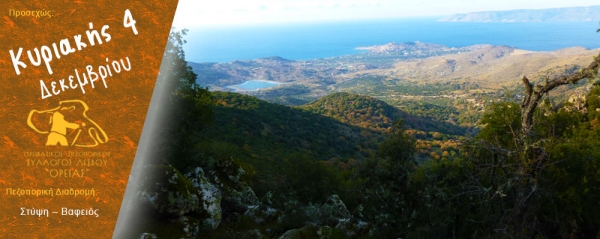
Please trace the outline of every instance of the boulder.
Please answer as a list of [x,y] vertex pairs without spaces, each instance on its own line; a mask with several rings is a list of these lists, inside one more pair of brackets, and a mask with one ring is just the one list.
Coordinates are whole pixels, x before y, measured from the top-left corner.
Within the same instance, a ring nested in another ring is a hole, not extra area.
[[203,169],[199,167],[184,175],[185,176],[196,190],[197,194],[196,194],[200,201],[199,206],[194,212],[194,216],[202,221],[202,230],[209,231],[216,229],[220,223],[222,218],[221,201],[221,191],[206,178]]
[[195,218],[186,216],[182,216],[177,220],[176,225],[180,226],[183,234],[182,233],[183,238],[197,238],[200,234],[200,226],[202,222]]
[[371,227],[370,226],[367,222],[361,220],[354,217],[349,219],[340,221],[335,227],[335,228],[340,230],[341,231],[348,237],[353,237],[359,235],[366,235],[369,231]]
[[337,225],[340,221],[347,220],[352,217],[351,213],[349,211],[346,207],[342,200],[340,199],[338,195],[334,194],[328,198],[326,202],[322,205],[318,211],[320,215],[316,218],[320,219],[317,223],[321,225],[327,225],[332,227]]
[[215,169],[209,172],[211,181],[222,191],[222,202],[221,202],[223,213],[225,216],[237,214],[241,215],[245,213],[249,206],[255,206],[260,204],[260,201],[246,181],[249,180],[247,172],[230,158],[231,159],[221,160],[216,163]]
[[186,178],[178,171],[170,165],[149,165],[145,167],[145,177],[138,191],[138,198],[161,215],[166,217],[177,218],[185,214],[198,209],[200,205],[197,191],[190,181]]
[[330,196],[327,200],[323,206],[327,211],[331,211],[335,217],[339,218],[340,220],[343,219],[348,219],[352,216],[351,214],[343,202],[336,193],[335,195]]
[[256,224],[266,224],[274,221],[278,219],[279,211],[273,208],[263,204],[256,206],[249,206],[248,209],[244,215],[251,217]]

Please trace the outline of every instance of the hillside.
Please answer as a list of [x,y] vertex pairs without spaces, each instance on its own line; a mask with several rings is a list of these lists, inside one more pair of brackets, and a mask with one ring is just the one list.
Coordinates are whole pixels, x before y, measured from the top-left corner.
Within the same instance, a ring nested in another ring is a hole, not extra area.
[[270,103],[264,101],[251,96],[236,93],[214,92],[213,94],[216,100],[215,113],[216,122],[206,134],[207,137],[225,142],[233,146],[243,148],[242,152],[246,152],[250,155],[260,152],[270,152],[271,156],[267,155],[257,155],[269,159],[275,154],[284,155],[295,151],[306,154],[317,160],[326,160],[336,157],[363,157],[359,155],[355,155],[356,149],[355,145],[368,145],[365,150],[377,148],[375,144],[380,138],[382,134],[372,130],[366,129],[342,123],[334,119],[294,108]]
[[408,127],[414,129],[427,132],[439,132],[451,135],[465,135],[465,129],[449,123],[436,121],[430,118],[411,115],[392,106],[383,101],[372,97],[344,92],[334,93],[302,106],[299,108],[318,114],[324,115],[352,125],[379,131],[389,131],[393,126],[394,121],[401,118]]
[[[560,73],[589,64],[589,60],[597,54],[597,50],[591,50],[579,47],[570,48],[549,52],[536,52],[526,51],[506,46],[490,46],[471,52],[426,58],[422,60],[396,63],[392,69],[380,70],[372,70],[364,73],[372,75],[385,75],[397,78],[427,82],[463,81],[476,83],[486,88],[497,89],[503,85],[513,83],[525,75],[532,79],[536,79],[550,72]],[[346,75],[351,79],[354,75]]]
[[[392,128],[395,120],[402,118],[408,128],[424,140],[430,138],[427,134],[436,132],[446,135],[465,135],[466,129],[450,123],[437,121],[429,117],[415,116],[402,111],[376,98],[348,93],[334,93],[299,107],[291,107],[270,103],[244,94],[221,92],[213,92],[216,104],[214,108],[215,123],[202,133],[203,143],[197,145],[198,150],[219,158],[235,157],[251,165],[257,170],[257,181],[271,181],[278,177],[278,169],[283,167],[286,158],[297,157],[293,155],[305,155],[313,161],[327,161],[336,163],[350,159],[363,160],[377,153],[379,144]],[[435,148],[424,151],[422,156],[439,149],[439,142]]]
[[358,127],[327,117],[299,109],[267,102],[254,97],[236,93],[218,92],[213,92],[216,104],[214,108],[214,124],[202,133],[202,138],[197,146],[199,151],[218,158],[226,158],[233,157],[249,164],[256,170],[255,182],[259,184],[276,182],[281,175],[281,169],[285,166],[288,159],[300,157],[306,157],[313,161],[329,161],[336,162],[340,160],[356,159],[360,160],[374,154],[383,138],[384,133],[376,130]]
[[[227,150],[227,156],[242,151],[252,152],[249,157],[242,154],[234,156],[252,165],[257,170],[250,190],[254,202],[263,197],[261,202],[239,208],[239,215],[226,210],[222,214],[234,218],[239,216],[239,224],[234,220],[223,220],[221,226],[211,233],[212,238],[222,238],[229,230],[252,229],[271,238],[280,238],[293,232],[308,235],[318,235],[317,229],[310,226],[328,224],[320,219],[342,211],[343,219],[334,218],[329,225],[340,238],[375,237],[359,226],[369,222],[373,228],[387,227],[387,218],[380,220],[385,215],[403,223],[421,223],[429,229],[421,232],[427,238],[440,238],[454,232],[455,227],[443,225],[448,221],[473,226],[461,228],[461,237],[485,232],[492,236],[497,221],[506,219],[503,210],[491,210],[499,204],[516,211],[522,205],[513,203],[529,194],[552,193],[552,197],[535,197],[527,210],[518,211],[529,218],[548,213],[578,213],[571,217],[582,215],[577,224],[587,223],[589,215],[597,213],[579,209],[597,203],[597,179],[588,183],[586,178],[597,178],[598,120],[600,88],[595,87],[588,96],[589,115],[585,117],[581,112],[551,109],[537,117],[536,133],[543,137],[544,146],[551,156],[546,157],[548,170],[532,175],[531,171],[540,169],[522,162],[530,156],[510,153],[511,147],[527,147],[511,144],[513,137],[508,129],[511,121],[518,120],[518,103],[504,102],[486,112],[486,126],[478,137],[459,142],[451,140],[444,142],[414,140],[406,141],[414,146],[414,151],[401,143],[405,133],[387,134],[383,144],[393,148],[384,152],[385,147],[370,152],[369,158],[328,160],[323,163],[310,160],[319,160],[319,155],[310,152],[333,144],[320,140],[332,139],[334,144],[344,144],[351,135],[340,131],[346,128],[362,130],[359,138],[371,138],[389,127],[391,119],[402,117],[409,126],[413,121],[405,113],[375,98],[342,92],[332,94],[300,107],[289,107],[273,104],[240,94],[214,92],[217,102],[214,130],[220,131],[207,136],[211,140],[230,140],[239,144],[233,135],[246,140],[243,148]],[[396,158],[375,159],[390,151],[394,157],[399,156],[427,158],[419,164]],[[419,234],[394,228],[381,235]],[[563,225],[553,220],[539,219],[539,223],[552,228]],[[599,221],[593,221],[595,230],[581,234],[584,239],[599,232]],[[243,194],[234,194],[235,200],[221,202],[222,207],[229,209]],[[230,170],[222,177],[241,178],[239,171]],[[519,220],[503,227],[518,229],[523,222]],[[472,217],[490,223],[483,226],[471,222]],[[429,224],[430,218],[444,218],[441,224]],[[300,150],[309,157],[282,153]],[[538,207],[554,201],[561,207]],[[511,187],[503,188],[494,185],[495,180],[504,185],[518,185]],[[505,145],[498,137],[511,139]],[[227,127],[227,123],[232,124],[241,131]],[[335,210],[320,204],[330,205],[335,203]],[[437,148],[422,154],[424,148]],[[356,150],[363,152],[362,145],[357,145]],[[580,205],[572,202],[580,200],[586,204]],[[356,223],[347,227],[343,222]],[[445,233],[438,233],[437,228],[442,228]],[[495,164],[490,164],[490,159],[497,160]],[[387,236],[377,236],[377,238],[394,238]],[[328,166],[338,166],[339,171]],[[545,190],[540,193],[530,189]],[[497,147],[507,152],[498,152]],[[401,213],[408,208],[410,213]],[[309,132],[306,139],[303,132]]]
[[492,11],[457,14],[442,18],[438,21],[449,22],[532,22],[555,21],[596,21],[600,20],[600,6],[590,6],[588,7],[551,8],[549,9],[527,9],[504,11]]

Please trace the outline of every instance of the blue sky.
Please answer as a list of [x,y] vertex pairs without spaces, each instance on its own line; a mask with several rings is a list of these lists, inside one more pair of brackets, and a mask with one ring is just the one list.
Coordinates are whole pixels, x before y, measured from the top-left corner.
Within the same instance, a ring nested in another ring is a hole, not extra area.
[[600,4],[597,0],[463,0],[248,0],[244,1],[234,0],[180,0],[173,26],[180,28],[189,28],[210,26],[272,24],[299,22],[335,21],[386,18],[394,18],[428,16],[442,16],[454,14],[481,11],[489,11],[523,9],[536,9],[581,6],[590,6]]

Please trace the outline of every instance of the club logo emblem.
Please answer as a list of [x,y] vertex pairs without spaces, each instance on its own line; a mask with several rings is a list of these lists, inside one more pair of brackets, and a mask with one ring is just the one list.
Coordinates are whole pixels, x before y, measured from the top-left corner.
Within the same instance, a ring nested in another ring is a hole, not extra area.
[[107,142],[108,138],[103,129],[95,122],[86,115],[89,108],[87,104],[80,100],[66,100],[59,102],[59,106],[55,108],[46,110],[31,110],[28,116],[27,121],[28,126],[36,132],[47,136],[46,146],[55,146],[94,147]]

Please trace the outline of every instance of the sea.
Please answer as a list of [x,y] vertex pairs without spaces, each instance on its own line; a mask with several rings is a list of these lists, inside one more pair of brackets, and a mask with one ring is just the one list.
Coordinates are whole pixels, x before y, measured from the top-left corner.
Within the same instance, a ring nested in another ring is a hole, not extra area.
[[394,42],[398,43],[418,41],[445,45],[451,47],[459,47],[477,44],[506,45],[532,51],[551,51],[574,46],[579,46],[591,49],[600,48],[600,33],[595,32],[600,26],[598,22],[505,22],[501,23],[461,22],[438,22],[439,17],[429,17],[425,18],[416,18],[330,22],[218,27],[191,28],[185,38],[188,42],[184,46],[187,61],[198,62],[227,62],[277,56],[292,60],[308,60],[360,53],[355,47],[378,45]]

